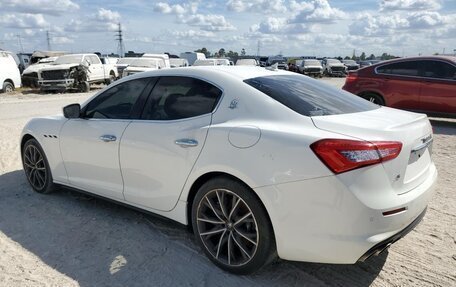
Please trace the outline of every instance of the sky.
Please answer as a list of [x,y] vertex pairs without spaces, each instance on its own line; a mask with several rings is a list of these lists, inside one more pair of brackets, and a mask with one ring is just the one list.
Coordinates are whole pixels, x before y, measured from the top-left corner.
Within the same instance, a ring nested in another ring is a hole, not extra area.
[[116,31],[121,23],[126,51],[157,53],[169,52],[175,54],[205,47],[213,53],[222,48],[240,53],[243,48],[248,55],[271,55],[282,54],[288,56],[351,56],[354,52],[358,57],[362,52],[379,56],[384,53],[400,56],[427,55],[438,53],[452,54],[456,52],[456,0],[258,0],[215,0],[211,1],[195,0],[188,1],[117,0],[0,0],[0,48],[16,52],[32,52],[36,50],[47,50],[47,31],[49,35],[51,49],[72,52],[85,52],[118,53]]

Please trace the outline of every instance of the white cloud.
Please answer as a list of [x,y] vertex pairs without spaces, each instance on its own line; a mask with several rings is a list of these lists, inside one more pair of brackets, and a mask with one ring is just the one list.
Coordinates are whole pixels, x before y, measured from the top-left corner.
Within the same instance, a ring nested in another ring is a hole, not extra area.
[[189,30],[185,31],[172,31],[171,34],[178,39],[184,39],[191,38],[189,39],[198,38],[211,38],[216,36],[216,34],[215,33],[210,31],[194,30]]
[[55,44],[70,44],[74,43],[74,39],[68,37],[62,36],[58,36],[56,37],[52,37],[52,43]]
[[154,4],[154,10],[155,12],[159,12],[165,14],[178,14],[176,15],[184,14],[186,11],[186,9],[182,6],[179,4],[171,5],[167,3],[161,2]]
[[409,23],[410,28],[417,29],[426,29],[444,25],[451,22],[456,23],[456,19],[454,15],[450,16],[443,16],[436,12],[426,11],[421,12],[411,13],[407,19]]
[[420,10],[437,10],[441,8],[441,0],[382,0],[380,3],[380,11],[397,10],[417,11]]
[[79,5],[70,0],[1,0],[1,9],[4,11],[12,11],[20,13],[27,13],[44,14],[56,16],[66,14],[79,9]]
[[282,18],[268,17],[259,24],[256,24],[250,27],[250,31],[253,32],[257,32],[265,34],[279,34],[283,33],[287,26],[287,20],[286,18]]
[[8,28],[13,28],[17,29],[26,28],[43,28],[49,26],[49,23],[44,19],[43,15],[39,14],[8,14],[0,16],[0,23],[3,27]]
[[313,0],[312,2],[308,2],[308,5],[303,5],[299,6],[299,3],[294,3],[295,7],[300,7],[301,11],[289,22],[298,23],[334,23],[338,21],[347,17],[346,13],[336,8],[331,7],[327,0]]
[[118,24],[121,20],[121,16],[118,12],[102,8],[99,8],[97,13],[93,14],[88,17],[79,19],[71,19],[67,25],[65,25],[64,30],[67,32],[99,32],[116,31],[118,28]]
[[224,31],[237,30],[232,24],[227,21],[223,15],[209,14],[206,15],[202,14],[195,14],[188,16],[181,16],[183,15],[178,16],[178,23],[187,24],[191,26],[196,26],[200,27],[200,29],[208,31]]
[[228,10],[236,12],[243,12],[247,11],[257,13],[265,13],[269,14],[274,13],[284,13],[288,11],[285,5],[284,0],[229,0],[227,3]]

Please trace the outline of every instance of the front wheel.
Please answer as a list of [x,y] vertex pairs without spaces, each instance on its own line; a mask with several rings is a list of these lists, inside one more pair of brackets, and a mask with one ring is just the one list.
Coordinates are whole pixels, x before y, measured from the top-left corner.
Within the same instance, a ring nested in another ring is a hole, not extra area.
[[193,202],[192,211],[192,218],[193,228],[197,241],[211,261],[224,270],[237,274],[249,274],[256,271],[273,260],[276,255],[276,247],[272,228],[265,210],[250,188],[241,183],[229,178],[221,177],[206,182],[199,190]]
[[34,139],[29,139],[25,144],[22,151],[22,157],[23,167],[28,181],[31,186],[36,192],[41,193],[49,193],[55,190],[55,185],[54,185],[48,161],[43,150],[38,142]]
[[3,84],[2,91],[5,93],[10,93],[14,91],[14,87],[12,83],[8,82],[4,82]]

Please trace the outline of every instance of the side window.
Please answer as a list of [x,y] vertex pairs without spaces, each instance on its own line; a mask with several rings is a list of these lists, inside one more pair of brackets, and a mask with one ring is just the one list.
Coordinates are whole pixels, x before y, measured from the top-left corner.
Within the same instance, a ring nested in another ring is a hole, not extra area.
[[382,66],[381,66],[376,69],[378,73],[405,76],[420,76],[420,69],[424,68],[424,64],[423,61],[405,61],[407,62],[402,62],[394,63]]
[[447,79],[456,80],[456,67],[447,63],[440,61],[426,61],[426,67],[424,73],[424,77],[440,79]]
[[105,119],[128,119],[135,104],[149,81],[149,78],[143,78],[122,83],[111,88],[98,96],[90,102],[85,110],[84,115],[85,118]]
[[90,56],[89,56],[91,64],[99,64],[101,63],[98,57],[92,55]]
[[155,86],[144,108],[143,119],[152,120],[171,120],[188,118],[210,113],[214,110],[222,94],[221,90],[213,85],[201,80],[188,77],[162,77]]

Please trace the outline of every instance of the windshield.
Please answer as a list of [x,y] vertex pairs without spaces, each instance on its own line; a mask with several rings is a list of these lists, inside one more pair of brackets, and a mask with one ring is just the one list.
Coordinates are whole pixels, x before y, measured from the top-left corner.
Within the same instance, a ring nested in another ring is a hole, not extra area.
[[304,64],[305,63],[307,65],[315,65],[319,66],[322,64],[317,60],[305,60]]
[[272,60],[271,63],[271,65],[278,63],[279,64],[286,64],[285,60]]
[[139,58],[141,59],[137,59],[131,62],[130,66],[137,67],[153,68],[157,68],[157,62],[155,59]]
[[327,63],[334,64],[339,64],[342,63],[338,60],[334,59],[329,59],[328,58]]
[[54,63],[55,65],[64,64],[79,64],[83,61],[82,60],[83,55],[64,55],[66,56],[61,56],[56,59]]
[[38,63],[49,63],[53,62],[58,58],[56,57],[51,57],[47,58],[44,58],[38,61]]
[[300,75],[279,75],[275,76],[270,76],[253,78],[245,80],[244,82],[260,91],[284,105],[294,111],[305,116],[316,116],[333,115],[351,113],[367,111],[379,108],[379,106],[372,103],[352,94],[323,83],[319,81]]
[[236,63],[236,65],[256,65],[256,60],[254,59],[239,59]]
[[194,66],[213,66],[215,65],[215,61],[213,60],[196,60],[193,65]]
[[352,65],[357,63],[353,60],[344,60],[343,62],[346,64],[351,64]]

